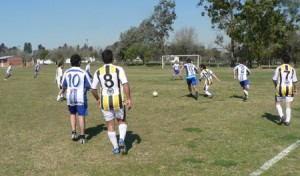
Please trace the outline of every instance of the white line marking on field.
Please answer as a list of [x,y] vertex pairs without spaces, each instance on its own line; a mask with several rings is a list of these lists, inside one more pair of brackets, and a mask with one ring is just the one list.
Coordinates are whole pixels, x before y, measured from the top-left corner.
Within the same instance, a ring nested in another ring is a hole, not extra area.
[[288,155],[288,153],[295,149],[299,144],[300,146],[300,140],[297,140],[296,142],[292,144],[288,147],[285,149],[280,153],[270,160],[265,163],[264,164],[264,165],[257,170],[251,173],[250,176],[258,176],[263,173],[263,172],[267,170],[280,160],[284,157]]

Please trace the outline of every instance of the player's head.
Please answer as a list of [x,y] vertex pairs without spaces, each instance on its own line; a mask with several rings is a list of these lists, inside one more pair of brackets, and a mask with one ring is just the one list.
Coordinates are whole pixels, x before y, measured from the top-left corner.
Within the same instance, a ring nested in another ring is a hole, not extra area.
[[286,64],[288,64],[290,62],[291,58],[288,54],[285,54],[281,56],[282,62]]
[[75,54],[71,56],[71,60],[70,63],[71,61],[71,66],[74,67],[80,67],[81,57],[77,54]]
[[92,63],[90,62],[92,61],[88,61],[88,64]]
[[176,59],[175,63],[178,64],[178,61]]
[[187,63],[191,63],[191,59],[189,58],[185,61],[187,61]]
[[201,64],[200,67],[201,70],[206,69],[206,66],[203,64]]
[[103,62],[106,64],[114,62],[113,61],[113,54],[111,50],[107,49],[102,52],[102,56]]
[[237,63],[242,64],[243,64],[243,59],[242,58],[238,56],[237,59]]
[[58,67],[63,67],[64,65],[64,63],[63,62],[59,62]]

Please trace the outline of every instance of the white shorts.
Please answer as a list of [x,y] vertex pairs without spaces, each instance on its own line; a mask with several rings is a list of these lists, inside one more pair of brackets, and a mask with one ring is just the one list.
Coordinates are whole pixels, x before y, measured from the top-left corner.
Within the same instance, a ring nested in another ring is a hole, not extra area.
[[275,96],[276,103],[277,102],[292,102],[294,98],[295,97],[283,97]]
[[125,110],[124,112],[124,108],[117,110],[105,110],[101,109],[103,113],[105,121],[110,121],[114,119],[115,118],[121,119],[125,119],[126,115]]

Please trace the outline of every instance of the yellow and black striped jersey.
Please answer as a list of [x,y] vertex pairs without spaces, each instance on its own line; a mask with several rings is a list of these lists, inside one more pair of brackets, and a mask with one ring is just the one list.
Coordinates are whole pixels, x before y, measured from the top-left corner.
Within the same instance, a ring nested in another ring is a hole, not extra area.
[[284,96],[293,96],[293,83],[297,82],[296,72],[295,71],[293,67],[288,64],[284,64],[276,68],[273,78],[273,80],[277,82],[277,87],[276,85],[277,92],[276,90],[276,95],[281,97]]
[[202,80],[204,77],[205,81],[206,86],[207,85],[211,85],[213,82],[213,76],[212,78],[213,72],[209,69],[203,69],[200,74],[200,78],[198,79]]
[[124,98],[123,87],[122,85],[127,83],[128,82],[124,71],[122,67],[116,66],[112,64],[106,64],[96,71],[93,78],[93,82],[91,88],[93,89],[97,89],[98,82],[100,84],[101,90],[101,108],[104,110],[117,110],[123,107]]

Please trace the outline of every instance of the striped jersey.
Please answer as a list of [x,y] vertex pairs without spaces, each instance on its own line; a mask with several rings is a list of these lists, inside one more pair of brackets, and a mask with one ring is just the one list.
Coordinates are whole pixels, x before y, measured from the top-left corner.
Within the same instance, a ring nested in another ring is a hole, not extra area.
[[87,91],[91,86],[91,82],[89,77],[86,72],[79,67],[73,67],[67,70],[66,70],[63,76],[62,86],[63,88],[67,88],[67,92],[66,96],[67,100],[67,104],[71,106],[80,105],[87,105]]
[[61,83],[62,80],[61,79],[63,75],[63,71],[61,67],[58,67],[56,71],[56,73],[55,78],[57,83]]
[[273,80],[277,82],[276,91],[276,95],[281,97],[284,96],[293,96],[293,83],[297,82],[296,72],[295,71],[293,67],[292,67],[288,64],[283,64],[275,69],[275,74],[274,72]]
[[172,66],[174,70],[180,70],[180,64],[176,63]]
[[199,78],[200,80],[205,79],[205,84],[207,85],[211,85],[213,81],[213,76],[212,78],[213,72],[209,69],[203,69],[200,74],[200,78]]
[[189,78],[187,79],[191,78],[196,77],[197,72],[198,74],[198,70],[197,68],[194,64],[190,63],[186,63],[182,66],[184,66],[186,70],[186,78]]
[[92,89],[97,89],[98,82],[100,84],[101,90],[101,94],[100,98],[101,102],[101,109],[106,110],[118,110],[122,108],[123,108],[124,96],[123,90],[123,86],[121,85],[128,83],[125,73],[122,67],[116,66],[112,64],[106,64],[96,71],[93,78]]
[[40,64],[38,62],[35,67],[35,71],[38,72],[39,72],[40,68]]
[[234,71],[237,73],[237,77],[240,82],[243,81],[248,80],[248,75],[250,75],[250,71],[247,66],[243,65],[244,64],[240,64],[234,67]]

